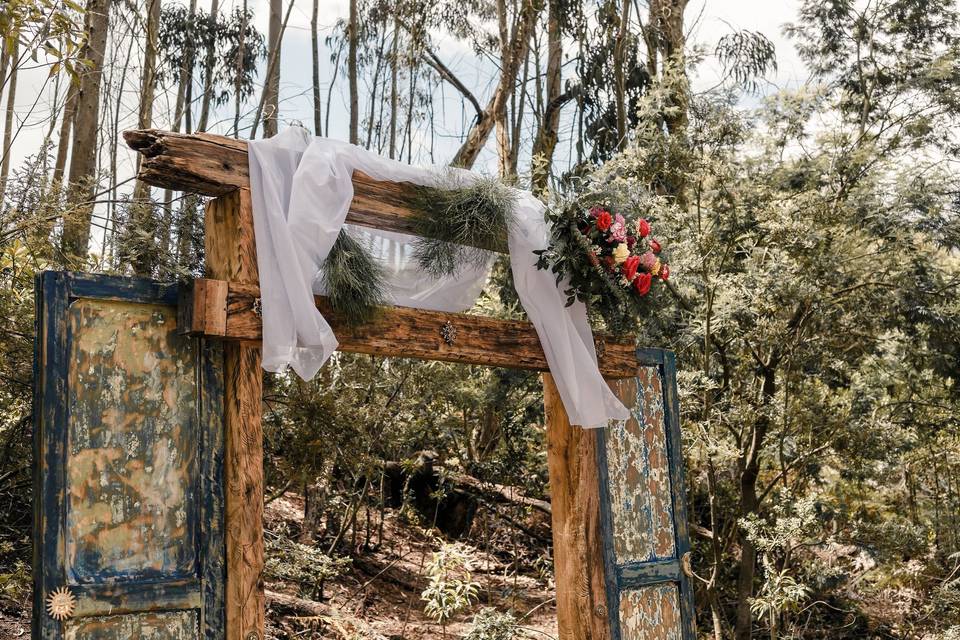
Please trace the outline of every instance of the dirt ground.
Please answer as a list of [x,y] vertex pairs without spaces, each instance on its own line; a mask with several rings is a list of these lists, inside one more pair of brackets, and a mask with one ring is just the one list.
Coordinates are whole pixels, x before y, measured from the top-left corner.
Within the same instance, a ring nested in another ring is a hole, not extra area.
[[[268,602],[269,636],[278,640],[290,638],[349,638],[353,632],[361,637],[413,640],[444,637],[459,638],[468,630],[474,613],[483,607],[493,607],[500,611],[512,611],[530,638],[557,638],[557,630],[554,590],[551,571],[531,569],[529,561],[519,572],[512,570],[510,532],[498,531],[487,537],[494,552],[472,549],[473,579],[480,584],[479,602],[466,613],[449,622],[445,629],[424,615],[420,594],[428,584],[422,570],[440,542],[422,529],[405,523],[394,512],[388,511],[385,519],[382,543],[375,549],[357,553],[351,567],[325,589],[326,604],[334,615],[331,620],[313,619]],[[281,520],[298,524],[302,517],[302,508],[298,496],[289,494],[269,505],[265,516],[268,526],[277,526]],[[293,584],[267,583],[268,592],[294,593]],[[489,525],[479,515],[474,531]],[[530,550],[516,549],[523,555]]]

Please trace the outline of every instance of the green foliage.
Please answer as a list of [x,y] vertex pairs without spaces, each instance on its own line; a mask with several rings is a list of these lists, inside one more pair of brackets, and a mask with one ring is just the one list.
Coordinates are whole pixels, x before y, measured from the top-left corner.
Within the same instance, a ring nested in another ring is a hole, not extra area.
[[433,555],[425,570],[429,583],[427,587],[421,594],[421,598],[425,603],[424,609],[425,613],[443,625],[478,598],[480,585],[471,579],[471,562],[469,549],[460,543],[450,544],[445,542]]
[[524,636],[516,618],[511,612],[501,612],[485,606],[475,615],[470,628],[462,640],[515,640]]
[[465,264],[486,265],[491,257],[487,250],[505,246],[508,229],[513,223],[513,212],[516,201],[515,193],[495,178],[481,178],[467,185],[453,173],[448,173],[436,187],[416,187],[414,208],[417,213],[414,222],[418,237],[413,255],[427,272],[436,276],[455,273]]
[[361,324],[372,320],[380,306],[385,305],[385,284],[383,268],[367,250],[345,230],[341,230],[338,237],[324,263],[321,274],[324,289],[334,309],[352,324]]
[[266,537],[265,546],[265,573],[271,578],[298,584],[302,595],[312,598],[319,597],[324,582],[337,576],[351,563],[349,558],[334,558],[325,554],[316,547],[298,543],[288,539],[286,532],[281,529]]

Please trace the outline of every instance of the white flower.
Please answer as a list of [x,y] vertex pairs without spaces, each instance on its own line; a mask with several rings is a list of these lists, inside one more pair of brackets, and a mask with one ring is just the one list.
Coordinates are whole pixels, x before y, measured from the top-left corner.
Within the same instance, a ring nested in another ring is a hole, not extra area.
[[619,243],[613,252],[613,256],[616,263],[620,264],[624,262],[630,254],[628,246],[624,243]]

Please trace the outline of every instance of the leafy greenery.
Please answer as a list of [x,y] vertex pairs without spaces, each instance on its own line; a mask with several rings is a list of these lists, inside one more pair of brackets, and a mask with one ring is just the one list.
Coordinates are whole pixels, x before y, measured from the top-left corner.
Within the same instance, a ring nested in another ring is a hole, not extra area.
[[321,274],[324,289],[334,309],[352,324],[360,324],[370,321],[385,302],[385,284],[383,268],[363,245],[349,235],[346,230],[341,230],[324,263]]
[[469,550],[459,542],[454,544],[442,544],[437,552],[432,557],[425,571],[430,581],[420,598],[425,602],[424,612],[444,626],[444,636],[446,623],[455,615],[477,599],[480,585],[472,580]]
[[446,175],[439,185],[432,187],[417,187],[415,191],[414,208],[417,213],[414,222],[418,237],[413,255],[424,270],[435,276],[457,273],[465,264],[485,265],[491,260],[488,250],[505,247],[508,229],[513,223],[513,212],[516,201],[515,193],[495,178],[480,178],[466,185],[454,172]]

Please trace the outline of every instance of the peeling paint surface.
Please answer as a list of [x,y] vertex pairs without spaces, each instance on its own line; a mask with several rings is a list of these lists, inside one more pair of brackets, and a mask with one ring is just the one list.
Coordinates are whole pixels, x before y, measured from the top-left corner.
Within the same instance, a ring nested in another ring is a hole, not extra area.
[[630,421],[612,423],[605,435],[614,557],[617,564],[672,558],[676,555],[672,507],[670,471],[667,448],[663,386],[659,366],[638,367],[637,379],[623,384],[636,384],[635,401]]
[[680,612],[678,594],[676,585],[671,583],[651,586],[632,591],[625,591],[620,594],[620,615],[622,640],[681,640]]
[[68,626],[65,635],[65,640],[195,640],[198,636],[199,623],[197,611],[188,611],[157,613],[147,613],[132,615],[97,617],[84,619]]
[[[70,342],[68,447],[65,543],[67,575],[77,583],[189,576],[197,574],[195,487],[197,476],[197,395],[195,375],[195,342],[176,335],[176,309],[167,306],[84,299],[74,302],[67,313]],[[75,638],[178,638],[187,636],[161,634],[129,636],[91,630]]]

